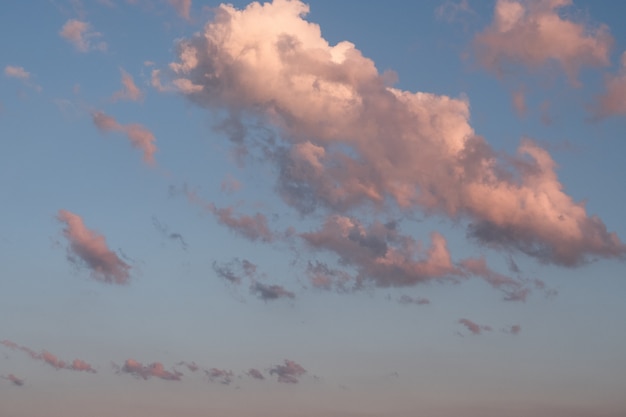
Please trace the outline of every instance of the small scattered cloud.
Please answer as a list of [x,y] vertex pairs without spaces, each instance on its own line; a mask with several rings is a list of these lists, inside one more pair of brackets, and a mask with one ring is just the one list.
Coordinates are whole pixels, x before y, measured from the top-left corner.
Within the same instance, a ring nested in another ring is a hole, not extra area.
[[57,215],[57,220],[66,225],[62,232],[69,243],[67,248],[68,260],[74,264],[84,266],[90,270],[92,277],[98,281],[111,284],[125,284],[129,282],[131,266],[121,260],[119,256],[108,248],[105,237],[94,231],[87,228],[80,216],[66,210],[60,210]]
[[121,367],[115,364],[113,364],[114,369],[119,373],[126,373],[146,380],[153,377],[166,380],[175,381],[180,381],[183,374],[175,370],[171,371],[166,370],[161,362],[156,362],[146,365],[133,359],[127,359]]
[[7,380],[17,386],[23,386],[25,382],[24,380],[18,377],[13,374],[9,374],[5,376],[2,376],[2,378]]
[[71,362],[65,361],[60,359],[55,355],[46,350],[42,350],[41,352],[37,352],[25,346],[21,346],[14,342],[7,340],[0,341],[1,344],[11,349],[21,351],[29,355],[32,359],[39,360],[58,370],[62,369],[86,372],[91,373],[96,373],[96,370],[88,363],[80,359],[75,359]]
[[277,375],[277,382],[294,384],[299,382],[299,378],[307,372],[301,365],[291,360],[284,360],[284,365],[277,365],[273,367],[269,370],[270,375]]
[[512,325],[502,330],[505,334],[506,333],[514,335],[518,335],[521,331],[522,330],[520,325],[518,324],[514,324],[516,325]]
[[224,385],[230,385],[233,379],[234,375],[232,371],[215,368],[212,368],[204,371],[210,382],[218,382]]
[[163,236],[170,240],[174,240],[179,242],[183,250],[187,250],[188,246],[184,238],[181,233],[175,232],[171,232],[166,224],[161,223],[157,218],[153,216],[152,218],[152,222],[157,231]]
[[265,301],[275,300],[283,298],[295,298],[295,294],[292,292],[287,290],[283,287],[279,285],[272,285],[264,284],[259,282],[255,282],[251,287],[251,292],[257,295],[258,298]]
[[254,368],[250,368],[247,373],[247,375],[254,379],[260,380],[264,380],[265,378],[261,371],[258,370]]
[[491,327],[487,325],[480,325],[470,320],[465,318],[461,318],[458,322],[459,323],[466,327],[467,330],[471,333],[475,335],[479,335],[484,331],[492,331]]
[[235,178],[230,175],[227,175],[222,181],[220,187],[222,192],[231,193],[238,191],[241,187],[241,183]]
[[525,116],[527,111],[526,98],[524,90],[521,89],[514,92],[512,96],[512,100],[513,106],[518,116]]
[[115,101],[121,100],[125,100],[138,101],[142,99],[143,95],[140,89],[135,85],[133,77],[124,70],[120,68],[122,79],[122,90],[118,91],[114,93],[112,99]]
[[451,0],[447,0],[435,9],[435,15],[438,19],[446,21],[450,23],[460,20],[462,16],[471,14],[475,14],[475,12],[470,6],[468,0],[460,0],[457,2]]
[[412,297],[408,295],[403,295],[398,298],[398,303],[403,304],[408,304],[425,305],[430,304],[430,300],[428,298],[420,297]]
[[59,33],[59,35],[74,45],[75,48],[80,52],[85,53],[94,50],[104,51],[108,48],[106,42],[97,40],[103,35],[93,30],[89,22],[73,19],[69,19],[64,25]]
[[123,125],[119,123],[112,117],[107,115],[101,111],[93,111],[92,116],[93,122],[100,131],[105,132],[117,131],[125,134],[133,147],[139,149],[143,152],[143,161],[149,165],[155,165],[154,154],[158,151],[155,144],[156,140],[153,134],[143,126],[139,124],[131,124]]
[[16,78],[22,80],[29,80],[30,78],[30,73],[26,71],[23,67],[7,65],[4,70],[5,77],[6,76],[12,78]]
[[215,260],[211,265],[217,276],[233,284],[240,284],[243,280],[245,278],[251,281],[255,281],[257,274],[257,265],[246,259],[233,258],[235,259],[225,263],[219,263]]

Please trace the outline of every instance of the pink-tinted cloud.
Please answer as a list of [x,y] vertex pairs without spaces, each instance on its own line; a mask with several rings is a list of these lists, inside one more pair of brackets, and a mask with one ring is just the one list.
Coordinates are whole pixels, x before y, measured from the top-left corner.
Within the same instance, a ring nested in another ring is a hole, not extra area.
[[294,384],[299,382],[299,378],[307,372],[302,366],[295,362],[290,360],[285,360],[283,365],[277,365],[273,367],[269,370],[270,375],[277,374],[278,382],[285,383],[289,383]]
[[107,44],[102,41],[98,41],[96,40],[102,36],[100,33],[94,31],[89,23],[80,20],[70,19],[64,25],[59,33],[59,35],[74,45],[77,50],[84,53],[93,50],[98,50],[103,51],[107,49]]
[[45,350],[43,350],[40,354],[25,346],[21,346],[14,342],[7,340],[0,341],[1,344],[14,350],[18,350],[26,353],[33,359],[42,361],[58,370],[62,369],[89,372],[90,373],[96,373],[96,370],[88,363],[80,359],[75,359],[70,363],[60,359],[55,355]]
[[621,57],[621,66],[618,74],[607,76],[605,80],[605,92],[598,97],[596,107],[594,110],[594,115],[596,119],[600,119],[611,116],[626,116],[626,52],[624,52]]
[[133,77],[124,70],[120,68],[121,73],[122,77],[122,90],[118,91],[113,94],[113,100],[125,100],[138,101],[142,99],[143,95],[140,89],[136,86],[134,82]]
[[9,374],[1,377],[9,381],[15,385],[18,386],[23,386],[24,384],[24,380],[20,378],[19,378],[13,374]]
[[487,265],[485,258],[470,258],[458,262],[462,269],[471,274],[482,278],[493,287],[504,292],[505,296],[504,299],[508,301],[525,301],[530,291],[528,288],[524,287],[524,282],[515,279],[491,270]]
[[395,223],[384,224],[375,222],[368,227],[364,226],[356,219],[338,215],[329,216],[320,230],[300,235],[312,248],[334,252],[339,256],[341,263],[355,267],[358,274],[356,278],[358,282],[371,281],[378,286],[409,286],[435,279],[444,279],[456,276],[462,278],[463,272],[453,264],[444,237],[437,233],[431,234],[431,247],[426,249],[411,237],[400,234]]
[[30,77],[30,73],[26,71],[23,67],[7,65],[4,70],[4,72],[5,76],[22,80],[28,80]]
[[236,214],[233,207],[219,208],[212,203],[205,202],[198,196],[196,192],[190,190],[185,186],[183,191],[189,201],[200,206],[207,211],[213,214],[220,224],[226,226],[235,233],[252,241],[272,242],[275,238],[274,233],[270,230],[266,216],[258,212],[252,216],[243,214],[243,215]]
[[486,30],[476,36],[474,43],[479,63],[487,69],[501,75],[517,66],[536,69],[554,62],[564,70],[571,82],[576,83],[577,74],[582,67],[599,67],[608,65],[610,60],[609,54],[613,42],[606,25],[598,25],[594,27],[583,22],[575,22],[562,16],[561,9],[572,5],[572,0],[530,0],[526,1],[506,0],[498,0],[495,5],[494,20]]
[[484,331],[492,331],[492,327],[485,325],[480,325],[470,320],[465,318],[461,318],[458,322],[466,327],[468,331],[475,335],[479,335],[480,334]]
[[259,380],[264,380],[265,378],[263,374],[258,370],[254,368],[251,368],[246,374],[252,378]]
[[[321,35],[320,27],[303,19],[309,7],[299,1],[276,0],[272,3],[253,3],[241,11],[227,4],[217,7],[214,18],[198,35],[181,41],[178,46],[178,60],[168,68],[172,82],[161,87],[179,91],[197,105],[225,110],[233,120],[246,115],[273,124],[281,134],[278,139],[266,140],[256,137],[242,137],[237,149],[256,146],[278,169],[277,189],[284,200],[304,214],[323,209],[345,212],[362,206],[387,207],[442,214],[454,219],[465,218],[471,222],[469,235],[495,248],[519,250],[542,261],[575,267],[592,257],[625,257],[626,247],[597,217],[588,214],[584,205],[567,195],[556,174],[556,165],[548,152],[530,139],[523,139],[516,155],[497,154],[470,126],[469,100],[389,87],[386,77],[349,41],[331,45]],[[609,36],[603,26],[594,31],[563,19],[556,12],[565,2],[534,2],[529,6],[500,1],[498,23],[479,36],[478,44],[490,46],[491,54],[483,53],[485,65],[496,65],[506,55],[498,42],[488,43],[492,32],[510,26],[500,39],[528,40],[519,34],[530,27],[530,52],[518,58],[515,47],[508,48],[512,58],[539,65],[552,58],[573,75],[582,65],[604,65],[608,60]],[[443,237],[434,238],[437,255],[444,255]],[[185,79],[189,88],[175,88]],[[502,11],[509,6],[522,12]],[[221,213],[226,220],[233,213]]]
[[220,187],[223,192],[232,193],[237,191],[241,188],[241,184],[238,180],[233,177],[229,175],[230,176],[225,177],[220,186]]
[[356,279],[347,272],[339,269],[330,267],[328,264],[318,261],[313,262],[309,261],[307,265],[306,272],[309,280],[314,288],[326,290],[334,289],[340,292],[345,292],[356,289],[352,286],[355,284]]
[[123,373],[127,373],[146,380],[152,377],[173,381],[180,381],[183,374],[175,370],[173,371],[169,371],[165,370],[164,365],[158,362],[155,362],[148,365],[144,365],[136,360],[127,359],[122,367],[114,365],[118,372]]
[[129,282],[131,266],[122,261],[119,256],[108,248],[105,237],[94,231],[87,228],[84,224],[82,218],[78,215],[65,210],[60,210],[57,215],[57,219],[66,225],[63,231],[65,238],[69,241],[68,252],[68,259],[74,263],[86,266],[91,272],[92,277],[100,282],[120,284],[125,284]]
[[171,6],[175,8],[176,12],[183,18],[187,20],[190,20],[190,13],[192,2],[191,0],[168,0]]
[[143,152],[143,161],[152,166],[155,162],[154,155],[158,149],[155,144],[156,140],[153,134],[146,128],[139,124],[133,124],[123,125],[119,123],[112,117],[107,115],[100,111],[92,112],[92,119],[97,128],[104,132],[119,131],[125,134],[133,147],[139,149]]

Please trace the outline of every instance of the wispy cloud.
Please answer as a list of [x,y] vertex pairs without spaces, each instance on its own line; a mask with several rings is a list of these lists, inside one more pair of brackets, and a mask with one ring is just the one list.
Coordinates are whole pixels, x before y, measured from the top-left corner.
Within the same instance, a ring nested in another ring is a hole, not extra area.
[[261,371],[258,370],[254,368],[252,368],[248,370],[247,375],[254,379],[260,380],[264,380],[265,378]]
[[211,368],[205,371],[206,376],[207,376],[210,382],[218,382],[224,385],[230,385],[233,379],[234,375],[232,371],[215,368]]
[[55,355],[45,350],[43,350],[39,353],[25,346],[18,345],[14,342],[7,340],[0,341],[1,344],[11,349],[21,351],[29,355],[33,359],[42,361],[45,363],[58,370],[61,369],[87,372],[92,373],[96,373],[96,370],[88,363],[80,359],[74,359],[71,363],[60,359]]
[[22,80],[28,80],[30,77],[30,73],[26,71],[23,67],[7,65],[4,70],[4,74],[8,77],[12,78],[16,78]]
[[295,298],[295,294],[292,292],[287,290],[283,287],[279,285],[272,285],[264,284],[259,282],[255,282],[251,287],[251,292],[264,301],[275,300],[282,298]]
[[465,318],[461,318],[458,322],[459,323],[466,327],[466,329],[475,335],[479,335],[484,331],[492,331],[491,327],[487,325],[480,325],[470,320]]
[[153,134],[143,126],[139,124],[131,124],[123,125],[119,123],[112,117],[100,111],[96,111],[92,113],[92,119],[97,128],[103,132],[107,132],[116,131],[124,133],[133,147],[139,149],[143,152],[143,158],[144,162],[150,165],[155,164],[154,155],[158,149],[155,144],[156,140]]
[[24,380],[18,377],[13,374],[9,374],[5,376],[2,376],[2,378],[7,380],[17,386],[23,386],[24,384]]
[[90,23],[84,21],[73,19],[69,19],[64,25],[59,33],[59,35],[74,45],[75,48],[80,52],[85,53],[94,50],[104,51],[108,48],[106,42],[97,40],[103,35],[93,30]]
[[401,304],[408,304],[425,305],[430,304],[430,300],[428,298],[422,297],[412,297],[407,295],[403,295],[399,297],[398,302]]
[[184,238],[180,233],[176,232],[171,232],[168,226],[160,222],[157,218],[153,216],[152,218],[152,222],[154,226],[161,235],[171,240],[174,240],[179,242],[183,250],[187,250],[188,246]]
[[129,283],[131,266],[121,260],[119,256],[108,248],[105,237],[94,231],[87,228],[80,216],[66,210],[60,210],[57,215],[57,219],[66,225],[63,231],[65,238],[69,241],[68,252],[68,259],[73,263],[77,265],[83,265],[89,269],[93,278],[99,281],[107,283],[124,284]]
[[190,21],[190,12],[192,4],[192,0],[168,0],[169,4],[174,7],[177,13],[183,18]]

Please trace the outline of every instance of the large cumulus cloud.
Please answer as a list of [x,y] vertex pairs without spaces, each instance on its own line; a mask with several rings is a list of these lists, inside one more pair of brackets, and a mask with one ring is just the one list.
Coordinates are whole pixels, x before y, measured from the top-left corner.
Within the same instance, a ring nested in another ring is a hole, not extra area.
[[[601,219],[587,213],[584,203],[575,201],[566,193],[556,173],[556,163],[548,152],[529,139],[523,139],[516,155],[503,155],[493,150],[486,140],[475,133],[470,123],[470,105],[467,99],[426,93],[405,91],[389,86],[385,75],[349,41],[331,45],[323,38],[319,26],[304,20],[309,7],[299,1],[277,0],[272,3],[253,3],[242,10],[222,4],[202,32],[178,43],[178,59],[169,66],[170,80],[167,89],[178,91],[199,105],[212,109],[226,110],[232,117],[256,117],[271,123],[280,133],[280,139],[267,146],[265,155],[276,164],[278,175],[277,189],[286,202],[303,213],[327,209],[344,213],[363,205],[381,208],[391,206],[469,220],[469,234],[484,243],[507,250],[519,250],[544,262],[573,266],[583,263],[590,257],[622,257],[626,247],[615,234],[609,232]],[[569,55],[561,60],[566,69],[577,69],[576,60],[569,60]],[[603,54],[591,62],[603,63]],[[560,3],[547,8],[546,13],[559,7]]]

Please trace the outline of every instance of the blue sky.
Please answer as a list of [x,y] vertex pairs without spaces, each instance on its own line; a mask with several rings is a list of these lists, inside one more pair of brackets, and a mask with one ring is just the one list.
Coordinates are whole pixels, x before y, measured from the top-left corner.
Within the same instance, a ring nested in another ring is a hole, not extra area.
[[478,2],[474,1],[373,2],[287,1],[259,4],[180,0],[55,1],[31,3],[14,1],[1,5],[0,178],[5,214],[0,225],[0,411],[8,416],[123,416],[378,416],[489,417],[620,416],[626,412],[623,389],[626,384],[625,270],[623,164],[626,117],[626,39],[621,3],[555,0]]

